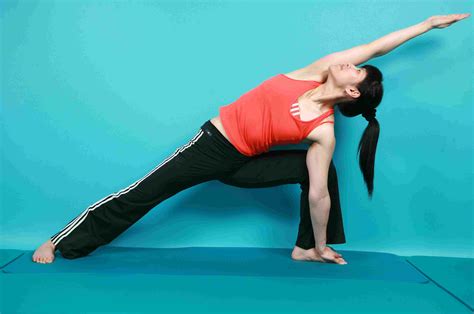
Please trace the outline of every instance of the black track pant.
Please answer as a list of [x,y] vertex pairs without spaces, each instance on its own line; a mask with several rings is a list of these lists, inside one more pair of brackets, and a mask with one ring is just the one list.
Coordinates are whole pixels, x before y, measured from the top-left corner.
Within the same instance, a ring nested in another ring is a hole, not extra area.
[[[50,238],[64,258],[72,259],[88,255],[100,246],[109,243],[141,218],[159,203],[185,189],[206,181],[217,180],[233,186],[249,188],[260,188],[286,184],[299,183],[301,188],[300,213],[300,221],[296,245],[305,249],[314,247],[315,243],[310,214],[308,195],[309,191],[309,178],[306,163],[306,150],[277,150],[250,157],[242,154],[226,139],[208,119],[200,128],[196,135],[139,180],[117,192],[107,196],[92,204],[57,233]],[[336,169],[331,161],[328,179],[328,185],[331,201],[331,206],[327,230],[327,244],[345,243],[345,239],[339,197]]]

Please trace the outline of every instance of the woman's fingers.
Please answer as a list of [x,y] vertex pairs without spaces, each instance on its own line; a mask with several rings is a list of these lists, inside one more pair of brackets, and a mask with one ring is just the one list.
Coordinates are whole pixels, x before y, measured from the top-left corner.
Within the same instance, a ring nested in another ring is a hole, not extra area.
[[317,254],[317,260],[324,263],[332,263],[343,264],[347,264],[347,262],[342,258],[342,254],[340,254],[330,247],[326,246],[324,250],[320,253]]
[[345,260],[343,258],[335,256],[329,258],[325,258],[325,260],[328,262],[340,264],[346,264]]
[[456,19],[454,20],[459,20],[467,17],[471,15],[468,13],[464,14],[454,14],[443,16],[446,18],[451,20]]
[[347,264],[347,263],[343,258],[339,258],[336,257],[330,261],[333,263],[340,264]]
[[460,19],[466,18],[470,16],[472,14],[468,13],[464,13],[466,14],[457,14],[457,17]]
[[466,18],[471,14],[454,14],[450,16],[449,15],[448,21],[451,23],[456,22],[462,19]]
[[469,14],[458,14],[456,15],[452,18],[456,21],[458,21],[466,18],[469,17]]
[[332,257],[321,257],[313,260],[323,263],[328,263],[345,264],[349,264],[341,257],[334,256]]
[[453,22],[455,22],[459,20],[457,17],[453,16],[449,16],[442,18],[442,23],[445,23],[440,25],[455,23]]
[[336,251],[331,247],[328,246],[334,253],[337,257],[342,257],[342,254],[341,254]]
[[453,23],[468,17],[472,14],[468,13],[464,13],[466,14],[457,14],[441,15],[433,16],[428,19],[432,27],[437,28],[444,28],[452,24]]

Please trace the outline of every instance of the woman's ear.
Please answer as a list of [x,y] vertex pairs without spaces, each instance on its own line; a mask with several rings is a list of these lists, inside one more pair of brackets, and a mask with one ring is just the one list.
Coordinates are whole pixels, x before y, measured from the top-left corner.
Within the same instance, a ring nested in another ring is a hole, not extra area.
[[360,97],[360,92],[357,88],[352,86],[347,86],[349,87],[346,87],[345,91],[347,94],[348,95],[354,99]]

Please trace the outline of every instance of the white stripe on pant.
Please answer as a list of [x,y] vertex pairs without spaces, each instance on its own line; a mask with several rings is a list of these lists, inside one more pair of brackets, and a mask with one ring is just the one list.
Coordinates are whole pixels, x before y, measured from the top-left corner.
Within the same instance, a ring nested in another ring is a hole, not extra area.
[[118,194],[115,193],[108,196],[91,205],[82,213],[66,225],[64,228],[50,238],[55,247],[62,239],[68,235],[84,221],[90,211],[92,211],[99,206],[112,199],[118,197],[123,194],[127,193],[137,186],[141,182],[175,157],[181,152],[190,147],[196,141],[201,137],[204,132],[200,128],[198,132],[189,142],[175,150],[176,151],[172,154],[156,167],[145,176],[124,189],[118,192]]

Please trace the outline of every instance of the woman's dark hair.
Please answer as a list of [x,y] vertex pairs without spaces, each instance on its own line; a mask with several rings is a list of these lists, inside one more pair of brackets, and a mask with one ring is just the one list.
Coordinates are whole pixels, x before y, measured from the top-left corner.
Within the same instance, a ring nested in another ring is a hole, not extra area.
[[383,76],[380,70],[374,66],[366,64],[361,68],[365,68],[367,72],[366,78],[356,86],[360,92],[360,96],[354,100],[341,102],[336,104],[343,115],[348,117],[352,117],[361,114],[368,121],[368,125],[362,135],[358,146],[359,160],[359,166],[362,172],[364,180],[367,186],[370,199],[372,198],[373,189],[374,171],[375,155],[380,129],[379,124],[375,116],[376,109],[382,100],[383,94],[383,88],[382,84]]

